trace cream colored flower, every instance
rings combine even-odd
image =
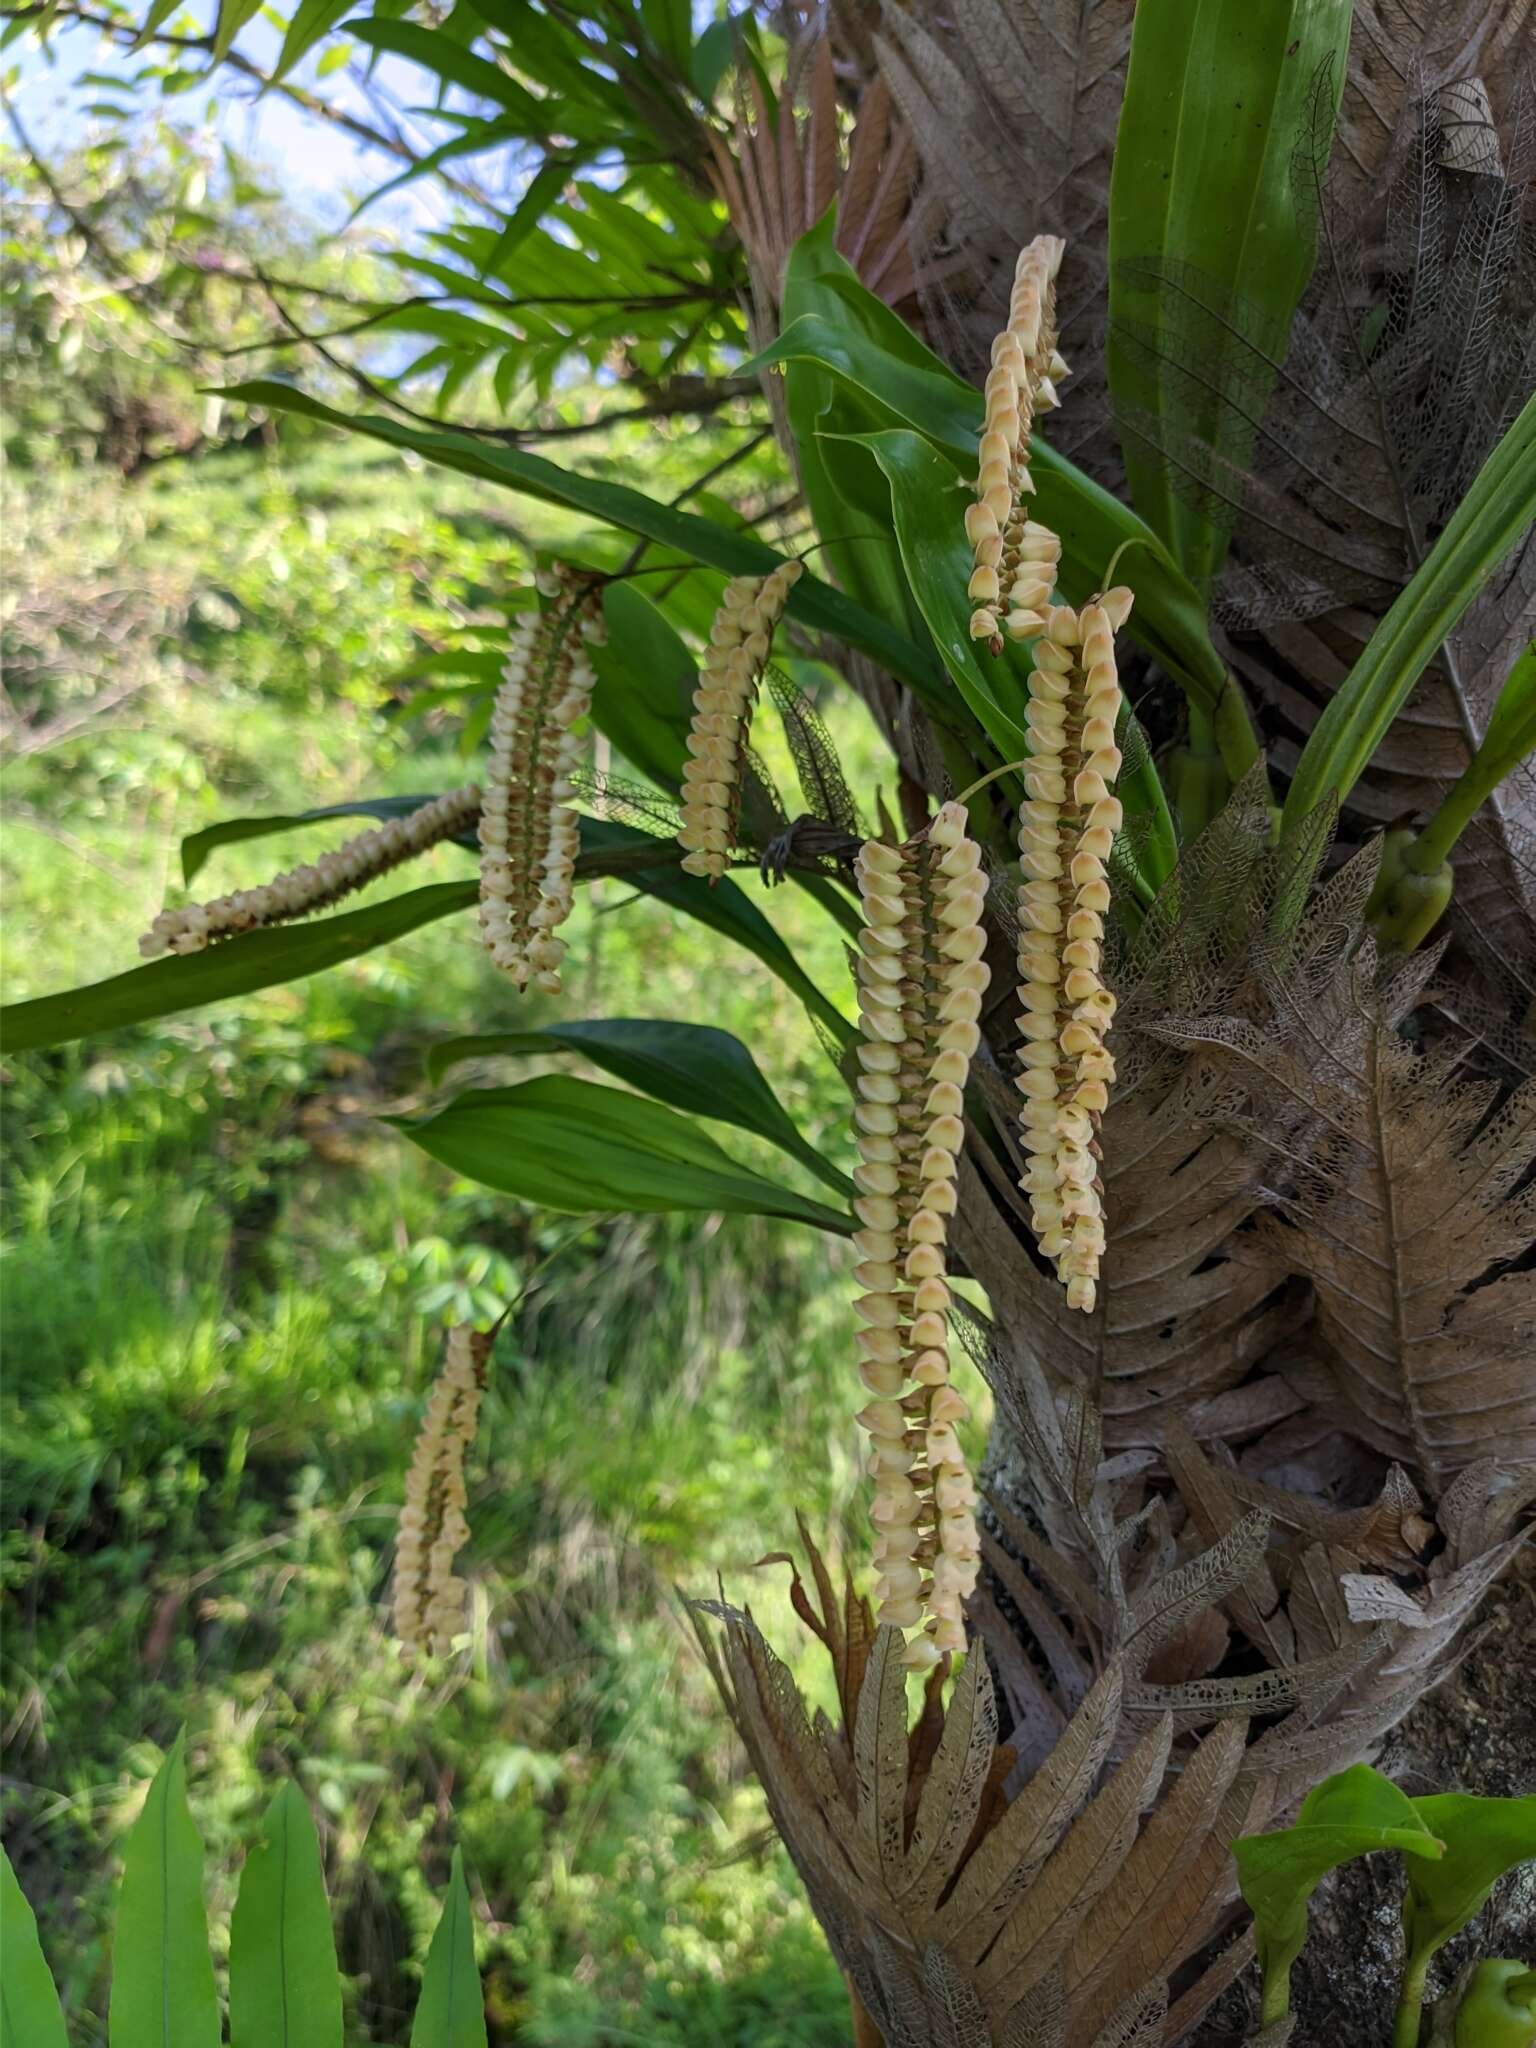
[[[393,1588],[394,1628],[401,1643],[445,1653],[465,1627],[466,1587],[453,1571],[454,1560],[469,1536],[464,1468],[476,1431],[489,1338],[464,1324],[449,1330],[442,1364],[417,1436],[398,1523]]]
[[[531,982],[546,992],[558,994],[565,943],[554,935],[571,911],[580,834],[572,781],[584,745],[577,728],[589,708],[594,677],[587,647],[603,638],[602,614],[595,593],[567,571],[541,576],[540,587],[549,605],[517,615],[489,732],[490,761],[481,822],[481,935],[492,960],[525,989]]]
[[[333,905],[411,857],[466,829],[480,810],[481,792],[470,784],[444,794],[407,815],[359,835],[315,861],[278,874],[270,882],[195,905],[160,913],[139,943],[140,953],[148,959],[170,951],[183,955],[200,951],[219,939],[261,927],[287,922]]]
[[[1027,717],[1030,740],[1019,840],[1022,879],[1018,960],[1021,1046],[1022,1144],[1030,1159],[1024,1180],[1040,1250],[1054,1261],[1072,1307],[1092,1311],[1106,1231],[1097,1137],[1115,1067],[1104,1041],[1114,1019],[1115,1000],[1102,979],[1103,934],[1111,899],[1107,862],[1123,813],[1112,789],[1122,766],[1114,735],[1122,704],[1113,637],[1130,612],[1131,592],[1119,587],[1081,609],[1050,608],[1028,634],[1035,642]]]
[[[685,850],[683,870],[717,881],[724,873],[737,831],[743,768],[757,695],[769,658],[773,634],[801,568],[799,561],[786,561],[764,578],[736,577],[726,584],[713,624],[693,701],[694,711],[687,740],[688,760],[683,770],[682,819],[677,841]]]
[[[880,1621],[923,1632],[909,1643],[905,1661],[918,1670],[965,1646],[963,1602],[975,1585],[979,1558],[973,1486],[954,1430],[966,1407],[950,1380],[945,1238],[957,1204],[955,1163],[964,1141],[964,1092],[988,979],[980,914],[988,882],[962,806],[950,802],[919,835],[900,846],[869,840],[855,862],[864,915],[857,972],[861,1031],[855,1122],[858,1151],[856,1217],[860,1376],[872,1398],[858,1418],[870,1436]]]

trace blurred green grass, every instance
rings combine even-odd
[[[737,1219],[580,1219],[536,1214],[449,1177],[376,1122],[425,1100],[421,1055],[432,1037],[553,1015],[486,968],[466,918],[306,984],[6,1066],[3,1701],[6,1832],[83,2048],[104,2042],[113,1856],[159,1753],[185,1719],[216,1930],[273,1776],[295,1770],[323,1820],[354,2042],[401,2042],[432,1907],[455,1838],[473,1866],[494,2040],[536,2043],[829,2044],[847,2039],[845,1994],[682,1626],[672,1587],[748,1599],[818,1697],[828,1684],[787,1604],[784,1571],[749,1567],[792,1540],[795,1508],[834,1542],[858,1543],[845,1253],[788,1227]],[[321,443],[288,468],[263,455],[222,456],[129,490],[86,472],[26,483],[8,537],[9,829],[0,848],[8,1000],[120,970],[175,879],[177,837],[220,816],[336,801],[354,792],[446,786],[463,774],[448,728],[383,717],[381,684],[444,613],[482,605],[514,568],[513,538],[473,496],[390,461]],[[842,1087],[797,1005],[763,969],[610,881],[584,899],[573,925],[569,1010],[708,1019],[744,1037],[810,1136],[842,1157]],[[494,1315],[510,1298],[472,1475],[472,1648],[449,1668],[406,1670],[382,1632],[393,1510],[444,1321]],[[797,890],[761,900],[824,987],[847,987],[839,934]],[[227,888],[338,837],[337,827],[217,854],[205,886]],[[784,1161],[731,1132],[732,1148],[779,1173]],[[441,848],[434,870],[467,873],[468,855]],[[868,731],[854,720],[842,738],[872,762]]]

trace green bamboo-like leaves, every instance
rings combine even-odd
[[[1284,813],[1285,827],[1294,829],[1322,800],[1347,798],[1426,667],[1506,557],[1524,539],[1536,517],[1536,398],[1531,399],[1500,441],[1414,575],[1375,630],[1349,676],[1333,696],[1298,759]]]
[[[1197,587],[1205,588],[1226,552],[1227,528],[1195,491],[1203,450],[1216,470],[1245,463],[1269,387],[1256,384],[1254,365],[1283,358],[1294,313],[1316,261],[1315,199],[1308,178],[1298,174],[1298,153],[1325,163],[1344,79],[1351,11],[1349,0],[1269,0],[1262,6],[1233,5],[1229,0],[1137,8],[1114,158],[1109,211],[1110,301],[1109,376],[1134,503]],[[1196,464],[1194,476],[1175,473],[1179,460]]]
[[[62,2012],[49,1968],[41,1947],[34,1914],[19,1885],[8,1856],[0,1848],[0,2048],[68,2048]]]
[[[293,387],[268,380],[255,380],[223,390],[220,396],[293,413],[412,451],[444,466],[549,503],[562,505],[602,522],[657,541],[729,574],[768,574],[782,558],[765,544],[715,521],[659,504],[629,487],[581,476],[542,458],[445,429],[437,432],[412,427],[380,415],[343,413]],[[859,649],[921,693],[933,693],[937,676],[931,655],[843,593],[805,573],[789,595],[791,614]]]
[[[658,1102],[571,1077],[549,1076],[508,1087],[464,1093],[433,1117],[399,1125],[410,1140],[458,1174],[540,1206],[578,1213],[697,1211],[767,1215],[799,1221],[842,1235],[853,1229],[847,1216],[775,1183],[738,1163],[692,1121]]]
[[[746,1046],[729,1033],[712,1026],[652,1019],[576,1020],[534,1031],[451,1038],[431,1048],[428,1073],[435,1082],[453,1065],[473,1057],[546,1055],[561,1051],[580,1054],[644,1094],[672,1107],[756,1133],[792,1157],[846,1199],[854,1193],[853,1183],[809,1143],[782,1106]]]
[[[261,1841],[247,1856],[231,1921],[229,1972],[230,2048],[341,2048],[343,2033],[342,1995],[318,1844],[308,1807],[292,1780],[277,1793],[264,1816]]]
[[[183,1734],[179,1734],[149,1787],[142,1810],[128,1837],[114,1941],[109,2020],[110,2048],[219,2048],[221,2032],[202,1895],[202,1845],[187,1804]]]
[[[1233,1845],[1243,1895],[1254,1916],[1256,1941],[1263,1975],[1263,2018],[1266,2024],[1283,2017],[1289,2006],[1289,1972],[1306,1941],[1308,1901],[1322,1877],[1341,1864],[1380,1849],[1397,1849],[1413,1857],[1439,1857],[1443,1848],[1405,1793],[1368,1765],[1357,1765],[1324,1781],[1306,1797],[1291,1828],[1240,1838]]]
[[[420,1999],[410,2034],[410,2048],[488,2048],[483,1997],[474,1954],[473,1920],[460,1852],[456,1850],[442,1913],[430,1946]]]

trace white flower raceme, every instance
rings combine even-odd
[[[140,952],[149,959],[169,951],[184,954],[200,951],[214,941],[265,926],[286,922],[329,907],[415,855],[468,828],[480,810],[481,793],[470,784],[444,794],[408,814],[355,837],[316,861],[282,872],[267,883],[195,905],[160,913],[139,943]]]
[[[1027,518],[1026,503],[1035,488],[1028,464],[1034,418],[1059,403],[1055,386],[1069,371],[1056,349],[1055,281],[1065,246],[1059,237],[1039,236],[1018,257],[1007,326],[994,341],[987,380],[975,504],[966,511],[966,531],[975,555],[968,591],[973,607],[970,637],[990,641],[993,653],[1001,653],[1000,619],[1013,637],[1024,636],[1049,599],[1061,545],[1050,529]]]
[[[948,803],[925,830],[901,846],[869,840],[855,862],[865,921],[860,941],[856,1199],[861,1379],[873,1398],[858,1418],[871,1437],[880,1621],[925,1631],[909,1643],[905,1662],[919,1670],[966,1646],[962,1605],[976,1582],[979,1550],[974,1513],[977,1496],[954,1430],[968,1410],[950,1381],[945,1240],[957,1204],[956,1160],[964,1141],[964,1089],[979,1036],[978,1020],[988,977],[980,918],[987,880],[961,804]]]
[[[1093,1310],[1105,1234],[1098,1132],[1116,1067],[1104,1043],[1116,1004],[1102,977],[1104,921],[1111,901],[1107,862],[1123,811],[1112,790],[1122,764],[1114,734],[1122,703],[1113,640],[1132,608],[1131,591],[1117,587],[1077,611],[1049,607],[1035,632],[1034,662],[1027,713],[1031,755],[1023,770],[1027,795],[1020,820],[1021,888],[1018,966],[1021,1033],[1022,1141],[1030,1160],[1024,1182],[1041,1251],[1055,1261],[1071,1307]]]
[[[558,968],[566,948],[554,932],[570,913],[579,840],[578,815],[570,803],[582,741],[576,728],[589,707],[594,676],[586,648],[604,637],[603,619],[595,594],[566,573],[541,575],[539,588],[551,602],[516,618],[489,732],[490,760],[480,826],[482,939],[494,962],[525,989],[530,982],[549,993],[560,992]]]
[[[464,1468],[476,1429],[490,1338],[464,1324],[448,1331],[443,1360],[418,1433],[398,1523],[393,1590],[394,1629],[401,1643],[443,1653],[465,1626],[465,1583],[453,1573],[454,1560],[469,1536]]]
[[[682,820],[677,839],[686,852],[681,864],[687,872],[718,880],[724,873],[737,828],[743,770],[755,702],[769,657],[773,634],[801,568],[799,561],[785,561],[765,578],[736,577],[727,583],[712,625],[709,644],[695,693],[682,792]]]

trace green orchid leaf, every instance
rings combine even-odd
[[[429,1949],[421,1993],[410,2036],[410,2048],[488,2048],[483,1994],[475,1959],[473,1917],[460,1852],[455,1849],[447,1895]]]
[[[307,1805],[297,1786],[290,1781],[276,1794],[263,1819],[261,1841],[247,1857],[230,1923],[229,2010],[231,2048],[341,2048],[343,2033],[342,1993],[318,1843]]]
[[[549,503],[562,505],[602,522],[673,547],[697,561],[733,574],[767,574],[783,558],[763,543],[719,523],[656,502],[630,487],[577,475],[545,459],[448,429],[432,432],[377,415],[343,413],[286,384],[257,379],[224,390],[217,395],[306,417],[412,451],[457,471]],[[806,624],[865,652],[880,666],[921,693],[934,691],[937,676],[931,654],[833,587],[806,573],[790,592],[789,611]]]
[[[1247,465],[1268,390],[1256,369],[1284,358],[1292,320],[1316,259],[1316,173],[1326,163],[1345,75],[1351,16],[1349,0],[1275,0],[1258,10],[1232,6],[1226,0],[1192,0],[1184,8],[1144,7],[1136,11],[1114,156],[1109,205],[1110,327],[1107,363],[1133,501],[1196,587],[1206,589],[1225,553],[1230,525],[1213,493],[1195,493],[1178,466],[1206,458],[1217,471]]]
[[[1263,2020],[1267,2024],[1283,2017],[1289,2008],[1289,1971],[1306,1940],[1308,1903],[1320,1879],[1341,1864],[1381,1849],[1397,1849],[1415,1857],[1439,1857],[1443,1847],[1399,1788],[1368,1765],[1357,1765],[1324,1781],[1306,1797],[1292,1826],[1275,1832],[1239,1838],[1233,1845],[1243,1895],[1254,1916],[1256,1941],[1263,1975]]]
[[[221,2031],[202,1894],[202,1844],[187,1804],[183,1733],[179,1733],[150,1785],[141,1812],[128,1837],[113,1946],[113,1966],[109,2010],[109,2048],[219,2048]]]
[[[4,1849],[0,1849],[0,1985],[0,2048],[68,2048],[61,2006],[38,1935],[36,1920]]]
[[[846,1199],[854,1193],[853,1183],[807,1141],[779,1102],[748,1049],[731,1034],[712,1026],[652,1019],[575,1020],[535,1031],[454,1038],[433,1046],[428,1058],[428,1075],[436,1083],[450,1066],[474,1057],[546,1055],[561,1051],[582,1055],[637,1090],[672,1107],[756,1133],[787,1153]]]
[[[582,1213],[689,1211],[740,1213],[783,1217],[844,1235],[853,1227],[847,1216],[775,1184],[738,1163],[689,1119],[654,1101],[574,1078],[549,1076],[505,1088],[466,1092],[432,1117],[412,1123],[394,1119],[412,1142],[460,1175],[543,1207]]]
[[[97,983],[11,1005],[0,1011],[0,1044],[11,1054],[57,1045],[305,978],[387,944],[437,919],[471,907],[478,901],[478,881],[431,885],[349,913],[246,933],[191,954],[166,957]]]

